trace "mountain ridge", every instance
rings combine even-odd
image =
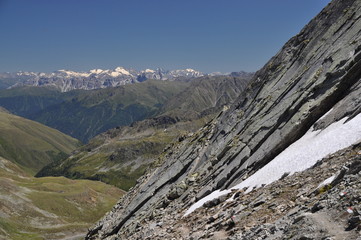
[[[126,69],[123,67],[118,67],[114,69],[93,69],[86,72],[79,72],[68,70],[58,70],[51,73],[37,72],[23,72],[23,71],[11,73],[0,73],[0,87],[3,86],[7,88],[10,88],[22,86],[50,86],[58,89],[62,92],[66,92],[77,89],[88,90],[122,86],[128,84],[136,83],[145,81],[149,79],[158,80],[186,81],[198,77],[208,75],[193,69],[165,70],[158,68],[156,70],[148,69],[139,71],[132,69]],[[209,76],[221,74],[222,73],[214,73]],[[241,72],[243,75],[247,73]]]

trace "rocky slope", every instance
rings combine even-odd
[[[204,204],[204,206],[185,218],[183,209],[177,204],[170,203],[165,209],[162,205],[155,208],[144,218],[133,222],[123,231],[118,235],[119,239],[210,239],[219,240],[223,239],[232,240],[267,239],[310,239],[315,240],[322,239],[347,240],[358,239],[361,235],[361,217],[359,213],[361,205],[360,197],[361,177],[361,143],[337,152],[328,157],[321,160],[307,170],[284,178],[262,188],[257,189],[245,195],[243,190],[234,190],[229,194],[215,199]],[[334,175],[335,179],[324,184],[322,183]]]
[[[158,68],[157,70],[146,69],[146,70],[139,71],[131,69],[126,69],[122,67],[118,67],[112,70],[94,69],[87,72],[79,72],[67,70],[60,70],[50,73],[28,72],[0,73],[0,88],[9,88],[21,86],[50,86],[56,88],[62,92],[66,92],[77,89],[87,90],[104,88],[121,86],[124,85],[138,82],[142,82],[149,79],[160,80],[188,80],[205,75],[198,71],[192,69],[174,70],[169,71]]]
[[[306,193],[298,193],[297,197],[311,197],[311,205],[307,205],[307,200],[290,199],[293,203],[286,201],[284,205],[268,206],[267,211],[285,211],[295,223],[283,222],[281,215],[263,219],[262,210],[259,215],[255,214],[254,222],[248,224],[242,215],[237,226],[229,216],[233,216],[233,211],[247,215],[247,209],[263,208],[269,199],[265,198],[256,199],[251,203],[246,201],[250,195],[237,194],[245,203],[245,212],[238,204],[231,208],[231,213],[216,215],[208,219],[207,226],[195,217],[197,211],[204,211],[203,215],[210,216],[216,209],[211,206],[216,205],[218,200],[208,205],[210,209],[199,209],[184,218],[180,218],[192,205],[205,197],[223,190],[238,186],[252,177],[254,173],[268,168],[274,160],[282,158],[291,144],[304,139],[322,139],[329,142],[301,158],[302,163],[294,166],[301,170],[313,165],[316,155],[320,159],[330,153],[361,140],[360,122],[361,70],[361,0],[333,1],[296,36],[289,40],[276,56],[271,59],[252,79],[247,90],[235,101],[233,105],[191,137],[185,139],[162,154],[158,161],[164,163],[155,170],[150,172],[99,222],[89,232],[86,239],[164,239],[164,231],[151,231],[157,228],[166,229],[167,238],[206,239],[211,237],[204,228],[189,232],[185,224],[202,224],[208,228],[215,239],[229,238],[238,239],[256,238],[281,239],[287,236],[291,239],[315,239],[331,237],[338,239],[355,239],[360,235],[358,210],[353,211],[351,218],[343,216],[335,222],[330,221],[334,216],[343,213],[343,206],[352,205],[359,209],[360,199],[357,189],[359,176],[359,155],[354,152],[349,154],[346,149],[338,158],[344,160],[349,169],[358,169],[340,176],[341,182],[331,184],[331,190],[324,195],[310,195],[311,183],[306,185]],[[334,200],[339,191],[345,188],[356,193],[355,197],[340,203]],[[279,179],[292,172],[292,164],[286,172],[275,170]],[[324,173],[318,178],[324,180],[334,172],[323,167]],[[327,140],[321,137],[334,131],[340,135],[330,135],[333,139]],[[352,130],[342,135],[338,130],[347,128],[353,126]],[[302,209],[294,215],[289,211],[295,207]],[[302,188],[299,184],[285,186],[291,189]],[[283,163],[299,157],[291,154]],[[345,220],[350,222],[343,225],[334,226]],[[327,207],[328,197],[334,202]],[[288,179],[296,179],[298,175],[291,175]],[[334,147],[325,152],[328,144]],[[221,205],[223,213],[228,205]],[[261,181],[255,188],[264,186]],[[167,221],[175,216],[176,211],[175,221]],[[335,169],[341,169],[342,165],[337,165]],[[320,201],[320,207],[313,201]],[[301,228],[305,236],[300,236]],[[332,143],[341,143],[335,147]],[[173,226],[179,226],[175,232]],[[264,193],[266,188],[260,188]],[[184,235],[177,235],[180,231]],[[254,191],[249,194],[258,194]]]
[[[136,181],[145,171],[154,162],[166,146],[174,141],[178,141],[187,135],[196,131],[208,121],[214,117],[223,107],[228,102],[234,100],[247,84],[248,79],[241,77],[206,77],[193,80],[187,88],[173,98],[162,107],[160,116],[155,117],[133,123],[129,126],[112,129],[94,138],[86,145],[80,148],[71,155],[68,159],[55,162],[43,168],[36,176],[40,177],[45,176],[64,176],[76,179],[81,178],[99,180],[119,187],[124,190],[128,190],[135,185]]]

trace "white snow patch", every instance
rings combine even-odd
[[[87,77],[91,74],[88,73],[82,72],[77,72],[65,70],[58,70],[58,72],[61,72],[66,74],[71,77]]]
[[[313,127],[301,138],[299,140],[292,144],[268,164],[234,188],[241,189],[245,187],[249,187],[247,192],[251,191],[253,187],[258,187],[264,184],[269,184],[279,179],[284,173],[289,172],[292,174],[296,172],[302,171],[314,165],[319,160],[330,154],[347,147],[360,140],[361,138],[361,113],[346,123],[345,124],[346,118],[332,124],[323,130],[313,131]]]
[[[116,73],[118,73],[126,75],[131,75],[129,72],[122,67],[117,67],[115,70]]]
[[[147,69],[143,71],[146,73],[155,73],[155,71],[151,69]]]
[[[121,73],[117,72],[112,72],[111,71],[110,76],[114,77],[118,77],[119,75],[123,75]]]
[[[291,145],[277,156],[270,162],[251,176],[239,184],[231,189],[241,189],[248,188],[246,192],[247,193],[253,190],[252,189],[257,188],[264,184],[269,184],[279,179],[283,174],[289,172],[291,174],[305,170],[311,167],[319,160],[337,151],[347,147],[361,140],[361,114],[358,114],[357,116],[347,122],[346,123],[347,118],[344,118],[339,121],[332,124],[325,129],[314,131],[312,126],[305,135]],[[191,213],[196,209],[200,207],[206,202],[222,195],[230,193],[230,190],[225,190],[221,191],[217,190],[195,203],[186,211],[185,216]]]
[[[317,189],[321,187],[329,184],[334,180],[336,176],[334,175],[328,178],[318,185]]]
[[[203,204],[209,201],[231,192],[231,190],[225,190],[221,191],[217,190],[215,191],[214,191],[210,194],[203,198],[198,201],[189,208],[184,215],[185,216],[189,215],[191,213],[198,208],[202,206],[203,206]]]
[[[91,72],[89,73],[99,74],[103,72],[105,70],[99,69],[93,69],[89,71]]]

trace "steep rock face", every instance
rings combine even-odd
[[[274,57],[255,75],[248,88],[234,103],[228,110],[222,113],[198,132],[162,154],[160,159],[164,164],[146,176],[99,222],[89,232],[86,239],[114,239],[115,237],[127,239],[152,227],[146,223],[152,216],[154,209],[172,208],[184,213],[187,208],[196,201],[206,196],[215,190],[229,188],[242,181],[269,162],[296,140],[303,136],[312,125],[316,129],[323,129],[336,121],[345,117],[351,119],[360,113],[361,77],[361,0],[345,0],[332,2],[297,35],[288,41],[278,54]],[[324,119],[319,119],[328,112]]]

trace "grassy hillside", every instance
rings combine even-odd
[[[0,156],[1,156],[14,162],[23,167],[30,173],[34,173],[46,165],[53,161],[66,158],[79,144],[79,141],[56,130],[45,126],[39,123],[1,111],[0,112]]]
[[[72,180],[61,177],[48,177],[39,179],[33,178],[13,163],[0,157],[0,239],[18,240],[29,239],[33,240],[42,239],[66,239],[72,237],[82,237],[89,227],[114,205],[119,198],[125,193],[119,189],[99,182],[84,180]]]
[[[128,125],[135,121],[139,121],[157,114],[162,106],[173,97],[183,91],[190,84],[185,82],[155,81],[147,81],[140,83],[127,85],[115,88],[110,88],[94,90],[90,91],[78,90],[65,93],[61,93],[53,89],[38,87],[24,87],[0,91],[0,104],[11,112],[16,114],[42,123],[48,126],[55,128],[84,142],[98,134],[114,127]]]

